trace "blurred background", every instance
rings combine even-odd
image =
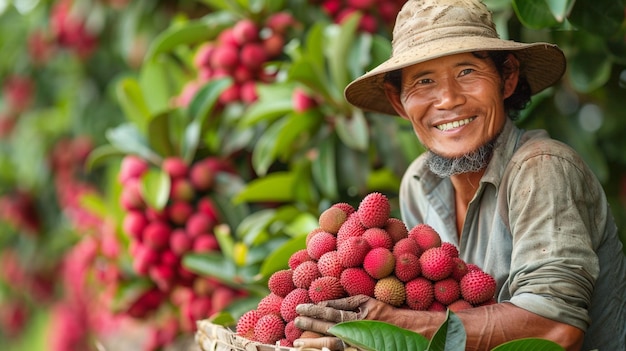
[[[399,180],[408,163],[423,151],[408,124],[400,119],[356,110],[344,101],[342,93],[346,84],[389,57],[392,22],[404,1],[341,0],[0,0],[0,342],[7,351],[131,350],[192,349],[195,321],[211,317],[229,323],[267,295],[267,277],[287,265],[286,258],[304,246],[306,234],[317,225],[318,214],[335,202],[358,203],[368,192],[381,191],[391,199],[393,216],[398,217],[397,194]],[[557,43],[568,56],[568,68],[562,82],[535,97],[517,123],[524,128],[542,128],[579,151],[603,185],[626,243],[626,24],[624,0],[487,0],[502,38]]]

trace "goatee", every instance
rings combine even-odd
[[[467,173],[474,173],[485,169],[490,161],[497,142],[497,135],[495,138],[473,151],[460,157],[450,158],[439,155],[429,150],[429,156],[427,164],[431,172],[442,178],[449,177],[455,175]]]

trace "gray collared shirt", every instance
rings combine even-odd
[[[442,240],[455,244],[459,249],[461,258],[467,262],[476,264],[496,278],[498,288],[496,297],[499,302],[508,301],[520,307],[545,317],[572,325],[586,331],[583,349],[626,350],[626,260],[613,218],[601,184],[577,153],[564,144],[552,139],[542,130],[522,131],[508,119],[474,198],[470,202],[460,239],[457,234],[453,186],[448,178],[440,178],[429,171],[425,163],[426,154],[421,155],[408,168],[402,180],[400,191],[400,208],[403,220],[409,229],[419,223],[427,223],[440,233]]]

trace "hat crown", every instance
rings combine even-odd
[[[473,36],[489,38],[499,38],[489,10],[481,1],[475,0],[408,0],[397,16],[393,32],[392,49],[392,57],[400,54],[411,47],[421,45],[431,41],[452,37],[462,37]]]

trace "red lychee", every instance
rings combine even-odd
[[[366,255],[371,250],[370,246],[364,238],[359,236],[347,238],[337,249],[339,261],[343,267],[357,267],[362,265]]]
[[[400,280],[404,282],[407,282],[419,276],[421,272],[421,269],[419,261],[419,257],[411,253],[406,252],[396,257],[396,261],[394,271],[395,276]]]
[[[254,331],[254,340],[264,344],[273,344],[280,339],[284,337],[284,333],[285,323],[282,318],[278,315],[274,314],[269,314],[260,318],[255,326]]]
[[[189,179],[193,188],[199,191],[206,191],[212,188],[214,184],[216,175],[216,170],[214,166],[209,161],[205,160],[201,160],[191,165],[189,172]]]
[[[396,257],[404,253],[410,253],[415,255],[419,257],[422,253],[421,249],[417,243],[413,238],[405,237],[407,238],[400,239],[394,246],[392,251]]]
[[[395,258],[390,250],[382,247],[378,247],[370,250],[365,257],[363,263],[363,267],[367,273],[371,275],[374,279],[381,279],[391,274],[395,267]]]
[[[268,287],[271,292],[279,296],[284,297],[290,292],[296,288],[292,281],[293,271],[290,269],[283,269],[275,272],[271,275],[268,281]]]
[[[173,224],[184,226],[191,215],[193,214],[194,210],[193,206],[187,201],[173,201],[166,209],[168,217]]]
[[[343,210],[338,207],[330,207],[321,213],[319,217],[319,224],[321,229],[332,234],[336,234],[346,220],[348,215]]]
[[[434,295],[435,299],[445,305],[447,305],[457,300],[461,297],[459,283],[455,279],[451,278],[447,278],[442,280],[434,282],[433,286],[434,290]]]
[[[394,244],[393,240],[389,234],[385,230],[381,228],[373,227],[375,228],[368,228],[361,236],[367,241],[371,248],[382,247],[392,250]]]
[[[297,339],[302,335],[303,331],[303,330],[295,326],[295,322],[296,321],[292,320],[286,324],[285,329],[285,337],[293,346],[293,341]]]
[[[420,257],[420,263],[423,276],[433,281],[441,280],[449,277],[452,272],[454,265],[452,258],[443,250],[439,247],[435,247],[425,250]]]
[[[307,251],[314,260],[318,260],[324,254],[331,251],[336,250],[336,238],[333,234],[326,232],[322,231],[314,235],[309,241],[307,245]]]
[[[262,44],[260,43],[254,43],[250,42],[243,45],[240,51],[240,55],[241,63],[247,67],[252,70],[256,70],[261,68],[265,64],[268,59],[268,56]]]
[[[354,267],[344,269],[340,277],[340,281],[344,289],[349,296],[353,296],[362,294],[374,297],[374,291],[377,280],[373,278],[362,268]]]
[[[461,294],[463,299],[474,305],[480,304],[494,297],[496,289],[496,282],[494,278],[487,273],[480,270],[473,270],[464,275],[460,282]]]
[[[339,298],[344,297],[346,293],[341,284],[339,278],[331,276],[322,276],[313,281],[310,286],[308,290],[309,296],[312,301],[316,303],[323,301],[335,299]]]
[[[342,210],[346,213],[346,218],[348,217],[356,211],[356,210],[353,206],[349,204],[344,202],[339,202],[341,203],[336,203],[331,206],[332,207],[340,208]]]
[[[192,251],[196,253],[208,252],[215,251],[220,251],[219,243],[217,239],[213,233],[205,233],[193,238]]]
[[[264,315],[269,314],[275,314],[280,315],[281,305],[284,298],[274,293],[270,293],[261,299],[258,304],[257,309],[260,313]]]
[[[292,278],[295,286],[298,288],[308,289],[312,281],[316,279],[322,275],[319,271],[316,261],[304,261],[294,269]]]
[[[211,67],[216,68],[221,68],[226,70],[230,72],[238,65],[239,61],[239,52],[237,47],[233,45],[228,45],[224,43],[216,48],[211,56]]]
[[[170,177],[175,178],[179,178],[186,177],[188,172],[188,166],[186,162],[180,157],[175,156],[171,156],[165,158],[162,163],[161,167],[165,173],[167,173]]]
[[[308,290],[301,288],[297,288],[293,290],[283,299],[280,310],[280,313],[283,319],[288,322],[294,320],[298,314],[296,311],[296,306],[300,304],[308,303],[312,302],[309,296]]]
[[[390,217],[383,228],[387,231],[392,238],[395,243],[408,236],[408,230],[406,226],[403,221],[397,218]]]
[[[297,88],[293,90],[292,99],[292,103],[294,111],[299,113],[303,113],[317,106],[317,102],[313,96],[301,88]]]
[[[184,201],[189,202],[193,200],[196,194],[196,192],[193,187],[189,180],[185,178],[176,178],[171,181],[170,196],[171,199],[177,201]]]
[[[361,222],[366,228],[379,227],[383,227],[386,223],[390,215],[391,207],[388,198],[383,194],[378,192],[374,192],[367,195],[362,199],[356,212],[358,215]]]
[[[233,26],[232,31],[232,35],[235,40],[239,45],[243,45],[244,43],[257,41],[259,38],[259,29],[257,25],[250,19],[245,18],[239,21]]]
[[[419,277],[410,281],[405,284],[406,294],[406,303],[411,309],[416,310],[427,310],[430,306],[434,300],[434,293],[433,286],[432,282],[427,279],[423,277]]]
[[[357,237],[362,236],[366,229],[361,223],[358,214],[355,212],[349,216],[341,227],[338,231],[337,236],[337,245],[339,246],[346,238],[351,237]]]
[[[468,272],[468,268],[466,264],[462,259],[458,257],[453,257],[455,258],[452,258],[454,264],[453,269],[451,275],[455,280],[460,281],[463,276]]]
[[[408,236],[414,239],[418,244],[423,252],[430,248],[437,247],[441,246],[441,239],[439,234],[429,225],[421,223],[423,224],[418,224],[409,230]]]
[[[142,175],[148,170],[149,166],[148,162],[138,156],[134,155],[127,155],[122,159],[119,173],[118,177],[119,183],[125,184],[128,180],[133,179],[138,179]]]
[[[192,246],[193,241],[191,239],[183,229],[179,228],[173,230],[170,236],[170,241],[169,245],[172,251],[177,255],[181,256],[190,250]]]
[[[288,261],[288,264],[289,268],[293,270],[303,262],[307,261],[311,261],[312,259],[309,255],[306,249],[302,249],[293,253],[290,257]]]
[[[450,257],[454,258],[459,256],[459,252],[457,247],[453,244],[449,242],[443,242],[441,243],[441,247]]]
[[[202,234],[210,232],[213,228],[215,224],[212,219],[208,216],[201,212],[194,212],[188,219],[185,225],[186,232],[192,237],[196,237]]]
[[[324,276],[333,276],[339,278],[344,268],[341,263],[338,256],[338,252],[335,250],[326,253],[321,256],[317,263],[320,273]]]
[[[169,243],[170,235],[171,231],[171,227],[165,223],[157,221],[148,224],[145,228],[142,236],[144,244],[158,251],[166,247]]]
[[[447,306],[448,309],[453,312],[457,312],[463,310],[472,308],[473,306],[468,302],[463,299],[458,299],[460,300],[455,301]]]
[[[136,240],[142,240],[142,235],[144,228],[148,225],[148,221],[143,212],[134,210],[136,211],[130,211],[125,214],[122,225],[123,229],[128,235]]]

